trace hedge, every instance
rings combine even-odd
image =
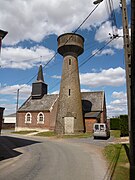
[[[128,124],[128,115],[121,115],[117,118],[110,118],[110,129],[113,130],[120,130],[120,135],[121,137],[128,136],[129,135]]]
[[[119,122],[121,134],[120,135],[121,137],[128,136],[129,135],[128,124],[128,115],[120,115],[120,121]]]
[[[118,118],[110,118],[110,129],[113,130],[120,130],[119,120],[121,119]]]

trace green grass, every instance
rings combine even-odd
[[[92,133],[81,133],[79,134],[67,135],[63,135],[63,138],[87,138],[92,136]]]
[[[36,136],[40,136],[47,137],[56,136],[55,132],[51,131],[47,131],[45,132],[40,132],[35,135]]]
[[[19,134],[23,135],[35,132],[38,132],[35,130],[27,130],[25,131],[21,131],[11,132],[15,134]]]
[[[120,136],[120,130],[112,130],[110,131],[111,135],[112,136],[116,138],[119,138]]]
[[[53,136],[51,137],[64,138],[87,138],[92,136],[92,133],[84,133],[69,135],[58,135],[54,132],[53,131],[50,131],[46,132],[41,132],[35,135],[36,136],[50,137]]]
[[[110,169],[108,169],[112,177],[112,180],[129,180],[129,162],[128,157],[126,151],[129,147],[129,145],[127,144],[124,145],[120,144],[116,144],[114,145],[110,145],[106,147],[105,146],[104,153],[104,154],[107,159],[109,163],[108,168]]]

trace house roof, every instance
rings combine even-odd
[[[29,111],[49,111],[55,102],[57,100],[58,96],[57,94],[47,95],[46,94],[40,99],[32,99],[31,95],[26,101],[19,109],[18,111],[20,112],[21,111],[26,111],[24,112]]]
[[[5,115],[4,117],[16,117],[16,113],[12,113],[14,114]]]
[[[98,91],[96,92],[84,92],[80,93],[82,94],[82,97],[83,109],[85,112],[96,111],[103,111],[104,102],[105,100],[105,96],[104,91]]]

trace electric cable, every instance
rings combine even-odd
[[[112,42],[115,38],[119,38],[120,37],[115,37],[109,40],[109,41],[105,43],[106,44],[97,50],[97,51],[87,58],[84,59],[84,63],[83,61],[79,66],[79,69],[81,67],[94,57],[96,55],[100,52],[101,53],[106,46]],[[54,90],[54,87],[55,87],[61,82],[57,82],[55,85],[55,86],[53,86],[50,90],[50,92],[53,88]],[[68,76],[68,73],[67,76],[65,74],[65,80]],[[74,72],[74,71],[73,70],[73,72]],[[72,72],[71,71],[71,73],[72,73]]]

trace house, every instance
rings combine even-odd
[[[10,129],[15,128],[16,120],[16,113],[12,113],[14,114],[10,114],[3,117],[4,120],[2,124],[2,129]]]
[[[32,84],[32,93],[31,95],[18,110],[17,115],[16,131],[25,130],[38,130],[43,131],[54,130],[55,128],[57,111],[59,94],[48,94],[47,91],[47,84],[44,83],[44,80],[42,70],[42,66],[40,66],[36,82]],[[97,92],[83,92],[81,93],[82,99],[82,104],[83,122],[85,131],[88,132],[92,131],[92,129],[93,123],[98,122],[106,122],[106,111],[105,94],[102,90]]]

